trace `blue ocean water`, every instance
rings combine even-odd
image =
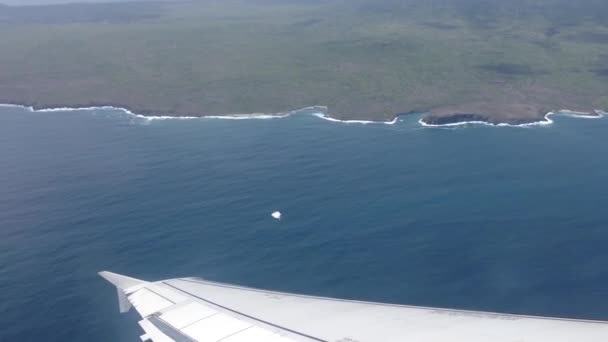
[[[443,129],[420,128],[416,116],[405,116],[395,126],[330,123],[305,114],[274,120],[142,120],[117,111],[87,111],[34,113],[18,108],[0,108],[0,341],[136,341],[140,332],[135,314],[119,315],[114,289],[95,274],[104,269],[150,280],[188,276],[277,290],[394,303],[608,320],[608,145],[608,118],[591,120],[557,117],[553,126],[526,128],[501,128],[478,126]],[[275,209],[284,213],[280,223],[269,216]]]

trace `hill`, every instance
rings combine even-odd
[[[457,114],[472,114],[486,121],[519,123],[537,120],[550,110],[564,108],[581,111],[608,108],[608,25],[603,16],[608,10],[606,1],[585,0],[574,3],[563,0],[460,0],[400,1],[390,0],[244,1],[230,0],[222,1],[202,0],[197,2],[137,3],[11,7],[11,15],[6,15],[6,7],[0,13],[0,102],[31,104],[39,107],[105,104],[119,105],[139,112],[181,115],[208,115],[261,112],[274,113],[315,105],[327,105],[331,116],[342,119],[390,120],[399,113],[429,111],[431,120],[459,120]]]

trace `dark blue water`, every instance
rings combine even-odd
[[[95,274],[104,269],[150,280],[189,276],[278,290],[374,301],[608,320],[608,119],[588,120],[560,117],[552,127],[522,128],[475,127],[451,129],[425,129],[418,126],[415,117],[405,117],[396,126],[333,124],[307,115],[275,120],[171,120],[147,122],[116,112],[31,113],[20,109],[0,108],[0,341],[136,341],[139,333],[136,314],[119,315],[114,289]],[[274,209],[284,212],[280,223],[269,216]]]

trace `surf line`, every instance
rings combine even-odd
[[[519,124],[499,123],[495,124],[490,122],[477,120],[473,121],[466,121],[442,124],[431,124],[424,122],[423,118],[419,119],[418,122],[421,126],[431,128],[441,128],[462,126],[471,125],[482,125],[496,127],[517,127],[521,128],[539,126],[545,126],[554,124],[554,120],[549,117],[557,115],[583,119],[599,119],[608,116],[608,112],[600,110],[595,110],[596,115],[587,113],[568,110],[559,110],[557,111],[551,111],[546,114],[545,115],[542,120],[526,123]]]
[[[311,115],[324,120],[337,123],[356,124],[376,124],[395,125],[399,120],[398,114],[391,121],[384,121],[336,119],[326,114],[327,110],[327,106],[313,106],[287,112],[271,114],[263,113],[238,114],[216,115],[204,115],[198,116],[186,115],[182,116],[170,115],[146,115],[135,113],[128,109],[122,107],[108,106],[70,107],[56,107],[36,109],[32,106],[21,105],[17,104],[0,104],[0,107],[21,108],[33,113],[56,112],[91,111],[99,110],[108,111],[120,111],[124,113],[146,121],[163,120],[205,119],[237,120],[276,119],[286,118],[296,114],[304,114]]]

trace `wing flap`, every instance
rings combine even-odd
[[[146,333],[141,337],[142,341],[146,341],[150,339],[155,342],[175,342],[175,340],[166,335],[157,327],[148,320],[146,319],[137,322]]]

